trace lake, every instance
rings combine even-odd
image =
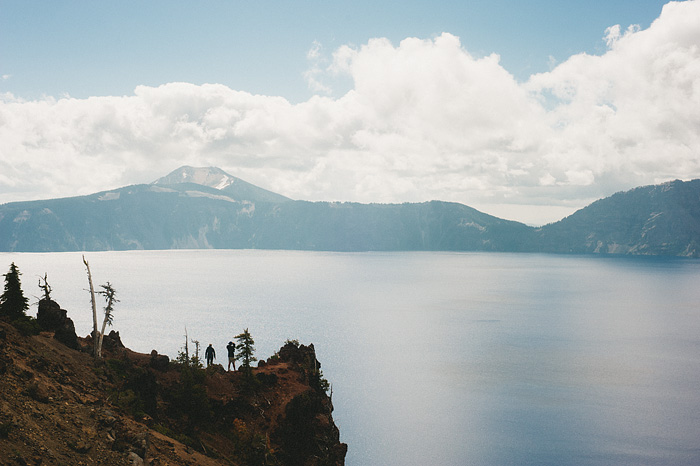
[[[341,253],[233,250],[176,251],[86,252],[96,286],[110,280],[119,294],[113,322],[127,347],[146,353],[154,349],[173,357],[184,344],[185,327],[191,339],[214,344],[220,363],[225,361],[225,344],[247,327],[255,339],[258,358],[270,357],[288,338],[314,344],[326,378],[333,384],[334,418],[348,447],[347,466],[568,465],[700,465],[700,261],[671,258],[634,258],[485,253]],[[0,253],[0,267],[5,274],[12,260],[19,266],[24,291],[33,303],[30,313],[35,316],[39,277],[47,273],[54,299],[68,312],[81,336],[91,332],[92,319],[86,275],[80,253]]]

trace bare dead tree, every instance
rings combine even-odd
[[[185,366],[189,366],[190,362],[188,342],[189,341],[187,329],[185,326],[185,340],[184,351],[178,351],[177,361],[181,364]]]
[[[91,273],[90,268],[88,263],[83,254],[83,261],[86,267],[89,284],[89,289],[91,297],[91,302],[93,314],[93,355],[96,359],[98,356],[98,345],[97,312],[95,294]]]
[[[44,298],[47,302],[50,301],[50,294],[52,290],[52,289],[47,280],[47,274],[46,272],[43,278],[43,285],[42,284],[42,279],[40,276],[39,279],[39,288],[43,291],[44,295]]]
[[[195,356],[198,360],[199,358],[200,344],[199,340],[194,340],[194,339],[190,341],[195,344]]]

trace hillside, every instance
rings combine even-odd
[[[570,253],[661,255],[700,257],[700,180],[685,182],[677,180],[659,185],[641,187],[597,201],[560,221],[537,230],[537,243],[540,250],[545,252]]]
[[[292,201],[286,198],[272,202],[269,195],[248,188],[235,180],[232,184],[217,170],[192,174],[186,167],[149,185],[136,185],[79,197],[5,204],[0,207],[0,251],[24,251],[28,252],[151,249],[241,248],[352,251],[385,250],[449,250],[518,251],[532,229],[520,223],[499,219],[463,205],[436,201],[418,204],[368,204]],[[212,185],[195,184],[192,180]]]
[[[198,369],[171,361],[164,355],[135,353],[123,347],[117,332],[105,337],[104,359],[96,363],[89,354],[90,338],[78,340],[78,349],[73,349],[56,339],[52,330],[32,336],[23,336],[12,326],[0,320],[0,465],[85,465],[96,464],[119,465],[170,465],[233,466],[258,465],[341,466],[348,446],[339,442],[339,433],[333,421],[331,400],[326,394],[313,347],[288,343],[275,355],[252,370],[252,380],[243,371],[227,372],[219,364],[206,369]]]
[[[437,201],[399,204],[371,204],[295,201],[249,184],[216,168],[183,167],[150,184],[136,185],[79,197],[0,204],[0,251],[40,252],[151,249],[273,249],[341,251],[478,251],[665,255],[700,257],[700,180],[642,187],[597,201],[561,221],[538,228],[498,218],[461,204]]]

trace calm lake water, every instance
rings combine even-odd
[[[327,253],[276,251],[206,251],[99,252],[87,254],[96,285],[110,281],[119,293],[113,325],[129,348],[147,353],[154,349],[173,357],[184,344],[185,326],[191,339],[213,344],[223,363],[226,343],[247,327],[255,339],[258,358],[270,357],[289,337],[314,344],[325,375],[333,384],[334,417],[349,448],[347,466],[538,465],[700,465],[700,261],[656,258],[614,258],[518,254],[458,253]],[[85,270],[79,253],[30,254],[0,253],[0,266],[4,274],[13,260],[19,267],[26,296],[39,296],[38,277],[47,273],[55,299],[68,311],[81,335],[89,334],[92,320]]]

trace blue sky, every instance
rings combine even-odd
[[[0,1],[0,202],[79,195],[154,180],[183,165],[217,166],[245,180],[295,199],[370,202],[419,202],[437,199],[463,203],[497,216],[537,224],[555,221],[599,198],[640,185],[700,177],[700,0],[673,2],[630,0],[576,2],[492,0],[486,1],[285,2],[161,1]]]
[[[306,100],[313,94],[303,76],[309,65],[305,55],[318,42],[327,55],[341,45],[366,43],[369,38],[385,37],[396,43],[407,37],[431,38],[445,31],[460,37],[464,47],[476,57],[499,53],[503,66],[519,80],[526,80],[530,74],[549,70],[551,59],[562,61],[574,54],[582,52],[597,54],[604,51],[603,34],[608,26],[638,24],[644,29],[660,14],[664,1],[631,0],[568,2],[550,0],[408,1],[227,2],[223,1],[0,1],[0,74],[9,75],[0,89],[25,98],[38,98],[45,95],[83,98],[96,95],[129,95],[137,85],[155,86],[176,81],[199,84],[216,83],[257,94],[282,96],[292,101]]]

